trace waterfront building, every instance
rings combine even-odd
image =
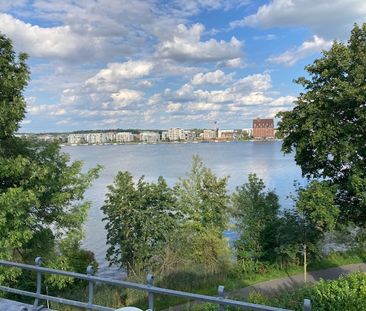
[[[104,142],[108,142],[110,143],[116,141],[116,133],[114,132],[105,132],[107,133],[102,133],[102,139]]]
[[[196,133],[193,131],[188,130],[184,130],[185,140],[194,140],[196,137]]]
[[[186,138],[185,132],[184,129],[178,128],[170,128],[168,131],[168,137],[170,141],[176,141],[185,140]]]
[[[106,142],[105,137],[103,134],[104,133],[87,133],[89,134],[85,134],[85,139],[88,144],[101,144],[105,142]]]
[[[253,121],[253,137],[256,139],[272,139],[275,137],[274,128],[274,120],[272,119],[262,119],[258,118],[254,120]]]
[[[115,134],[115,141],[119,143],[129,142],[133,142],[134,141],[134,137],[132,133],[128,132],[119,132]]]
[[[223,140],[232,140],[237,139],[237,132],[234,130],[218,130],[218,139]]]
[[[216,130],[212,130],[206,129],[203,132],[203,139],[205,140],[209,140],[216,139],[217,135],[217,131]]]
[[[168,139],[168,131],[163,131],[161,134],[161,140],[163,141],[167,141]]]
[[[77,134],[70,134],[69,133],[68,138],[67,140],[69,144],[82,144],[86,142],[84,135],[85,134],[81,134],[75,133]]]
[[[160,141],[160,134],[155,132],[141,132],[140,135],[140,140],[141,142],[150,143],[158,143],[156,142]]]

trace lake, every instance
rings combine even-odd
[[[293,203],[287,196],[294,192],[294,180],[304,183],[300,169],[295,163],[293,155],[283,155],[281,151],[281,141],[261,142],[246,141],[245,142],[159,144],[152,145],[142,144],[117,145],[69,146],[62,147],[63,151],[70,154],[72,160],[83,160],[85,170],[94,167],[98,164],[104,166],[100,176],[86,193],[86,200],[91,201],[91,207],[85,227],[86,231],[86,237],[83,243],[84,247],[94,252],[99,265],[99,274],[108,277],[112,277],[120,274],[116,268],[109,267],[105,259],[106,252],[104,223],[102,221],[103,215],[100,209],[105,199],[107,185],[111,184],[118,171],[122,170],[131,172],[136,181],[143,174],[147,181],[156,181],[159,176],[163,176],[171,187],[179,177],[185,177],[190,168],[192,156],[197,154],[202,158],[206,166],[212,169],[217,176],[230,176],[228,183],[228,189],[231,193],[237,186],[247,182],[247,175],[253,172],[263,179],[269,189],[274,189],[279,196],[282,207],[291,207]],[[227,231],[226,235],[230,237],[235,234]]]

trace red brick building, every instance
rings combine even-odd
[[[274,128],[274,120],[272,119],[262,119],[258,118],[254,120],[253,121],[253,138],[256,139],[262,139],[273,138],[275,137]]]

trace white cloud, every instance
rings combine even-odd
[[[273,63],[282,64],[286,66],[292,66],[298,61],[316,53],[320,52],[320,50],[324,49],[328,49],[332,46],[332,41],[328,41],[315,35],[311,41],[305,41],[297,48],[289,50],[277,56],[269,57],[268,61]]]
[[[84,58],[88,55],[93,54],[101,47],[101,41],[97,38],[90,38],[73,32],[69,26],[62,26],[43,28],[39,26],[26,23],[7,14],[0,13],[0,31],[10,37],[14,42],[17,49],[26,52],[31,56],[37,57],[76,58],[82,57]]]
[[[292,96],[283,96],[271,101],[270,106],[275,106],[273,107],[280,106],[280,107],[287,106],[292,106],[297,99],[296,97]]]
[[[232,75],[225,75],[224,71],[218,70],[217,70],[213,72],[203,73],[199,73],[194,76],[191,81],[192,85],[212,84],[224,84],[232,80]]]
[[[181,110],[182,106],[182,104],[180,103],[169,103],[167,107],[167,111],[170,112],[176,112],[180,110]]]
[[[136,103],[140,101],[143,97],[143,93],[134,90],[126,89],[122,89],[115,93],[111,94],[111,99],[112,97],[114,107],[118,108],[125,107],[132,103]]]
[[[229,42],[223,40],[219,41],[212,39],[205,41],[201,41],[201,37],[205,27],[201,24],[194,24],[191,28],[187,28],[185,25],[181,24],[170,32],[168,31],[161,37],[161,41],[157,46],[156,55],[161,58],[165,58],[183,62],[186,61],[201,61],[205,62],[225,60],[242,57],[242,50],[241,52],[242,43],[233,36]]]
[[[339,38],[343,38],[348,35],[351,28],[354,22],[363,22],[366,14],[366,2],[363,0],[274,0],[265,5],[260,6],[255,14],[244,17],[242,20],[231,22],[231,28],[248,26],[268,28],[282,26],[288,27],[292,26],[307,27],[312,30],[315,34],[319,35],[328,39]]]
[[[231,59],[219,62],[218,65],[219,67],[236,68],[241,68],[245,65],[242,59],[243,58],[235,58]]]
[[[121,81],[121,80],[134,79],[142,77],[149,75],[152,70],[154,66],[152,62],[142,60],[140,61],[134,61],[130,60],[123,63],[109,63],[106,68],[101,70],[95,75],[86,81],[86,85],[115,84]]]
[[[239,92],[242,93],[246,93],[262,91],[266,91],[272,87],[271,81],[271,77],[269,73],[265,73],[263,74],[257,74],[249,75],[243,78],[236,81],[231,88],[231,91],[235,93]]]

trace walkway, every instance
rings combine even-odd
[[[293,289],[298,286],[304,284],[304,278],[303,274],[299,274],[291,276],[276,279],[259,283],[243,288],[229,292],[225,295],[237,300],[239,299],[246,300],[251,292],[253,291],[265,294],[273,293],[278,290]],[[361,271],[366,272],[366,263],[361,263],[357,264],[352,264],[331,268],[316,271],[312,271],[308,272],[307,277],[307,283],[313,283],[317,282],[321,279],[330,280],[337,279],[339,276],[348,274],[357,271]],[[169,310],[180,311],[187,309],[187,304],[181,304],[169,308]],[[194,304],[198,304],[201,302],[191,302],[190,305]]]

